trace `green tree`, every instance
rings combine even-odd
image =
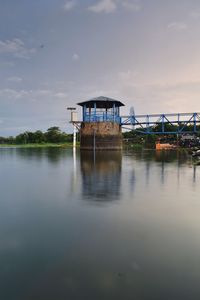
[[[39,130],[38,129],[35,133],[34,131],[34,143],[44,143],[46,140],[45,136],[43,132]]]
[[[23,132],[25,133],[22,133],[16,136],[15,140],[17,144],[27,144],[28,142],[28,132]]]
[[[47,142],[54,143],[58,143],[62,142],[62,134],[59,127],[53,126],[55,127],[50,127],[45,134],[46,140]]]

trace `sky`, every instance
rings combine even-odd
[[[121,115],[128,115],[132,105],[136,114],[187,112],[200,112],[200,1],[196,0],[37,0],[0,0],[0,136],[6,136],[15,135],[25,131],[45,130],[52,126],[59,126],[63,131],[70,132],[69,115],[68,106],[75,106],[77,102],[85,101],[95,96],[107,96],[122,101],[125,105],[121,111]],[[81,109],[77,107],[81,120]]]

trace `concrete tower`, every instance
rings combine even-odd
[[[120,107],[125,105],[119,101],[102,96],[83,102],[77,104],[82,106],[83,114],[83,121],[81,122],[80,137],[81,135],[80,147],[81,149],[90,150],[118,150],[122,148],[122,137],[121,128]]]

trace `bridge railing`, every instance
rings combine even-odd
[[[200,123],[200,113],[175,113],[171,114],[158,114],[144,115],[122,116],[121,119],[121,126],[130,126],[128,125],[134,126],[134,129],[143,133],[148,134],[178,134],[186,132],[196,132],[200,131],[200,129],[198,126]],[[170,131],[168,125],[171,125]],[[156,131],[153,129],[157,129]]]

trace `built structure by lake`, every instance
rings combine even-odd
[[[81,123],[80,132],[80,148],[86,150],[121,150],[122,146],[121,117],[120,116],[120,107],[125,105],[121,102],[107,97],[99,96],[101,97],[93,98],[84,102],[78,103],[82,108],[82,114],[83,118]]]

